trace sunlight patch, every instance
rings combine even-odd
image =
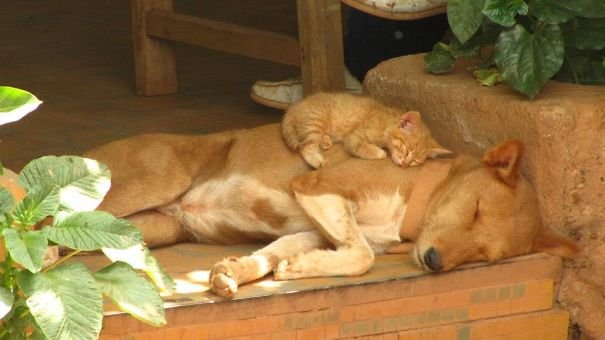
[[[196,270],[198,271],[193,271],[186,274],[187,278],[194,282],[208,282],[209,278],[209,271],[207,270]]]
[[[176,286],[174,291],[178,294],[186,294],[199,293],[204,292],[209,290],[209,287],[205,285],[194,283],[190,281],[181,279],[174,279]]]

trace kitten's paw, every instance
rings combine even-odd
[[[321,149],[326,150],[330,149],[333,143],[332,144],[332,140],[330,136],[326,134],[321,137],[320,143],[319,145]]]
[[[364,159],[382,159],[387,157],[387,153],[381,148],[374,144],[365,144],[352,151],[357,156]]]
[[[376,152],[376,159],[383,159],[387,157],[387,153],[383,150],[381,149]]]
[[[387,157],[387,153],[383,150],[377,147],[375,148],[369,149],[364,152],[362,158],[369,159],[383,159]]]
[[[303,153],[302,155],[305,160],[309,165],[315,169],[318,169],[326,166],[326,162],[322,155],[318,153],[306,153],[308,154]]]

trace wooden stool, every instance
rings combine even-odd
[[[174,50],[171,41],[177,41],[222,51],[289,65],[300,66],[305,94],[321,91],[336,91],[344,89],[344,68],[342,38],[341,13],[339,0],[297,0],[298,39],[287,35],[244,27],[228,23],[175,13],[173,9],[173,0],[131,0],[136,81],[137,93],[148,96],[176,93],[178,88]]]

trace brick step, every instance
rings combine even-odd
[[[530,313],[512,316],[501,317],[483,320],[459,323],[399,332],[384,333],[359,338],[365,340],[375,339],[392,340],[442,340],[450,339],[461,340],[481,340],[486,339],[509,340],[567,340],[569,312],[557,309],[547,311]]]
[[[235,337],[269,335],[279,335],[283,338],[314,335],[313,339],[330,338],[345,338],[423,328],[521,313],[550,309],[552,305],[553,282],[550,278],[526,282],[455,291],[444,293],[376,302],[332,307],[324,309],[275,315],[264,315],[262,307],[256,309],[257,317],[245,319],[234,319],[211,322],[181,329],[166,329],[130,334],[133,339],[148,339],[151,335],[156,336],[163,335],[166,339],[179,338],[169,334],[180,334],[184,332],[204,338],[213,339],[222,339]],[[314,304],[311,299],[308,304]]]
[[[153,251],[155,255],[177,282],[177,293],[166,298],[168,326],[158,329],[144,324],[108,305],[102,333],[103,339],[191,339],[266,336],[325,338],[364,336],[472,322],[477,320],[521,314],[552,309],[554,284],[561,274],[561,262],[559,258],[543,254],[536,254],[517,258],[490,265],[476,264],[443,274],[427,274],[417,269],[406,255],[380,255],[372,271],[362,276],[350,278],[323,278],[276,282],[269,277],[241,288],[235,300],[226,300],[209,293],[205,282],[210,264],[226,256],[247,254],[259,246],[220,247],[192,244],[185,244]],[[89,256],[78,259],[94,270],[106,264],[100,256]]]

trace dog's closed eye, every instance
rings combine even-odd
[[[473,221],[477,221],[478,220],[480,215],[479,210],[479,200],[477,200],[476,205],[475,211],[474,214]]]

